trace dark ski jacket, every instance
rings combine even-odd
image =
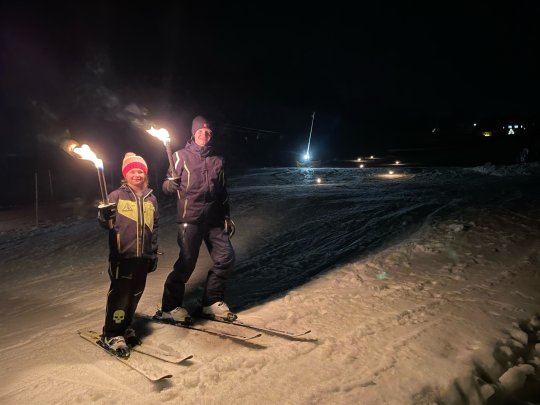
[[[173,158],[175,172],[172,176],[179,178],[179,188],[176,192],[170,180],[165,180],[162,189],[167,194],[176,193],[178,197],[177,204],[177,223],[205,223],[212,226],[223,226],[225,217],[230,215],[229,199],[226,188],[223,157],[215,155],[210,145],[200,147],[191,138],[184,148],[174,153]]]
[[[141,258],[156,259],[158,247],[157,243],[159,214],[157,200],[153,194],[151,189],[147,188],[140,197],[136,195],[132,189],[126,184],[123,185],[109,194],[109,202],[115,203],[117,207],[117,211],[115,216],[112,220],[112,229],[109,229],[109,243],[110,253],[109,260],[113,261],[118,259],[137,258]],[[103,225],[108,228],[108,223],[98,216],[98,218]]]

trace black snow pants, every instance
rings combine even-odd
[[[168,276],[165,283],[162,301],[162,310],[168,312],[177,307],[182,307],[185,291],[185,285],[194,271],[202,242],[204,241],[210,254],[213,264],[207,275],[204,291],[202,304],[206,306],[224,300],[226,282],[233,268],[235,256],[229,237],[222,227],[209,227],[204,224],[185,224],[178,224],[178,232],[177,241],[180,248],[179,256],[173,267],[173,271]]]
[[[123,259],[109,262],[109,269],[108,271],[111,283],[107,298],[107,303],[105,324],[103,328],[103,334],[107,337],[119,336],[123,335],[126,329],[131,324],[139,301],[142,296],[145,286],[148,272],[152,263],[151,259],[137,258]]]

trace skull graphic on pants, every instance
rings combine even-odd
[[[121,310],[116,310],[113,314],[113,320],[116,322],[114,323],[120,324],[125,318],[125,311]]]

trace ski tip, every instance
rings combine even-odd
[[[151,380],[152,382],[156,382],[160,381],[164,379],[172,378],[174,376],[171,374],[166,374],[168,375],[161,376],[157,378],[152,378]]]
[[[244,340],[251,340],[262,336],[262,333],[258,333],[256,334],[245,338]]]

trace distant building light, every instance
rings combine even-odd
[[[484,137],[488,137],[492,136],[492,133],[490,131],[486,131],[482,133]]]
[[[511,127],[508,128],[510,128],[508,132],[508,135],[512,135],[515,134],[515,133]]]
[[[359,168],[360,166],[360,168],[364,168],[364,164],[360,164]]]
[[[391,169],[388,173],[391,175],[394,174],[394,173]]]
[[[514,125],[514,127],[516,130],[519,126],[518,125]]]
[[[396,165],[399,165],[400,163],[399,159],[398,161],[397,159],[395,162]]]
[[[374,159],[374,155],[372,155],[371,154],[370,159]]]

